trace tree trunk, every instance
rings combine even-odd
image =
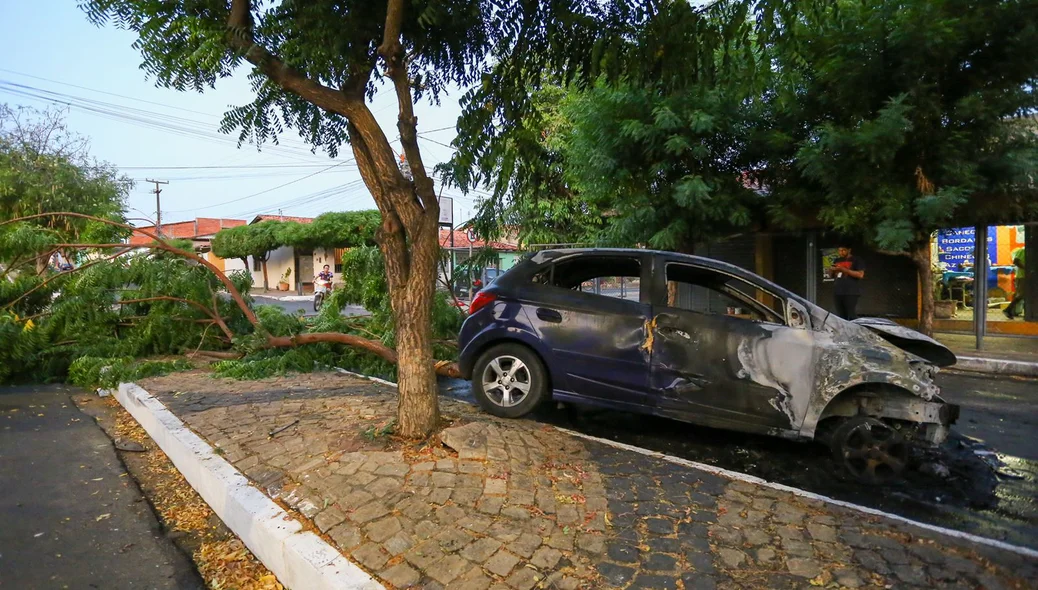
[[[435,363],[432,353],[432,301],[435,294],[436,273],[439,250],[436,220],[426,216],[410,247],[410,257],[407,251],[408,245],[401,230],[386,233],[380,244],[384,255],[392,305],[394,310],[399,392],[397,432],[404,437],[423,438],[436,429],[440,420]]]
[[[909,255],[916,268],[921,294],[921,308],[919,320],[919,331],[928,336],[933,335],[934,303],[934,285],[930,246],[930,241],[926,240],[913,243],[910,247]]]
[[[262,258],[261,262],[263,277],[263,284],[264,292],[268,292],[269,290],[268,274],[267,269],[267,262],[266,258]]]

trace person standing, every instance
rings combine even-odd
[[[1013,263],[1016,267],[1015,272],[1015,291],[1012,299],[1009,305],[1003,312],[1008,319],[1012,320],[1019,316],[1023,316],[1024,312],[1025,284],[1025,247],[1020,247],[1012,252]]]
[[[850,247],[842,246],[837,249],[839,256],[828,270],[829,276],[835,279],[834,292],[835,306],[837,315],[849,321],[856,319],[856,307],[862,292],[862,281],[865,275],[865,265],[858,257],[854,256]]]

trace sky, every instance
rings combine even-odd
[[[74,0],[0,0],[0,103],[40,108],[57,107],[66,109],[69,129],[90,139],[91,155],[116,166],[136,183],[128,197],[129,215],[154,221],[156,209],[154,186],[145,179],[166,180],[161,193],[162,223],[205,217],[249,219],[258,214],[313,216],[323,212],[375,208],[374,202],[361,182],[348,145],[343,145],[335,161],[319,150],[315,155],[299,137],[288,131],[278,146],[237,145],[237,136],[218,132],[220,117],[230,107],[252,102],[246,66],[204,93],[158,88],[140,68],[141,55],[131,47],[137,36],[112,26],[100,28],[92,25]],[[440,105],[416,104],[421,150],[428,169],[450,157],[452,152],[447,146],[455,136],[454,125],[460,112],[456,93],[441,97]],[[388,137],[396,136],[396,100],[389,87],[380,89],[370,104]],[[475,197],[447,187],[442,194],[453,198],[455,224],[471,216]]]

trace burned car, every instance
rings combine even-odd
[[[579,249],[542,251],[523,260],[476,296],[459,336],[461,373],[472,381],[474,395],[484,410],[499,417],[521,417],[549,399],[654,415],[706,426],[830,444],[836,460],[862,481],[881,482],[898,475],[906,465],[909,443],[940,444],[958,416],[958,407],[943,401],[933,380],[939,367],[955,364],[955,356],[935,340],[885,320],[846,321],[767,280],[736,266],[708,258],[648,250]]]

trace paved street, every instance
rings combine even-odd
[[[72,390],[62,386],[0,388],[0,587],[15,589],[94,588],[190,589],[203,587],[190,561],[160,532],[158,522],[116,456],[110,440],[88,415],[82,414],[68,398]]]
[[[498,420],[467,404],[444,398],[443,413],[453,424],[440,434],[440,444],[410,445],[383,435],[396,413],[396,391],[367,381],[334,374],[298,375],[255,382],[220,381],[197,372],[145,380],[141,384],[220,450],[221,454],[261,487],[312,520],[351,559],[394,587],[530,590],[537,585],[559,588],[794,588],[836,585],[851,588],[1021,588],[1038,575],[1035,562],[1006,551],[976,547],[965,541],[796,496],[578,438],[531,420]],[[272,439],[267,432],[289,425]]]
[[[945,372],[937,378],[947,399],[963,406],[955,434],[937,456],[924,459],[948,465],[952,475],[946,479],[911,470],[904,481],[878,489],[862,485],[835,468],[828,449],[818,445],[688,425],[679,422],[629,413],[578,407],[562,409],[547,407],[536,416],[538,420],[593,435],[740,472],[937,525],[1038,548],[1038,463],[1035,459],[1034,430],[1038,414],[1038,380],[963,375]],[[468,382],[457,380],[441,380],[443,394],[473,403]],[[997,472],[988,467],[985,458],[1002,463]],[[982,440],[985,444],[975,445],[961,434]]]
[[[301,296],[296,296],[291,299],[283,299],[284,296],[279,296],[258,294],[254,292],[252,295],[255,299],[257,305],[274,305],[280,307],[288,313],[293,314],[301,313],[305,315],[314,315],[312,296],[302,299]],[[346,306],[341,314],[345,316],[366,315],[369,313],[363,308],[358,306]]]

